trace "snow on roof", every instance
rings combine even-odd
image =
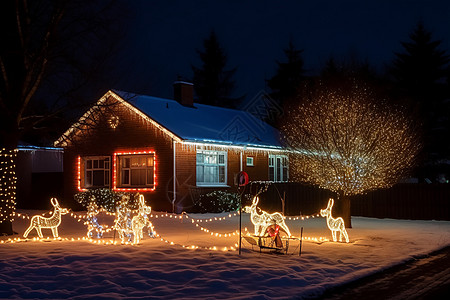
[[[183,106],[178,101],[136,94],[113,90],[118,96],[167,129],[182,139],[187,141],[211,143],[245,146],[255,146],[273,148],[278,148],[282,146],[279,140],[279,132],[273,127],[251,115],[249,112],[225,108],[194,103],[194,107]]]

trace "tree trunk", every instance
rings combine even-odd
[[[0,234],[13,235],[12,223],[13,215],[15,211],[16,189],[16,176],[15,171],[16,157],[16,153],[14,149],[9,149],[1,148],[0,151]]]
[[[343,194],[345,193],[339,193],[339,197],[338,201],[339,205],[338,212],[339,212],[339,216],[343,218],[346,228],[352,228],[351,217],[351,205],[350,196],[346,195]]]

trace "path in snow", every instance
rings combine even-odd
[[[444,299],[450,297],[450,246],[419,258],[410,260],[404,264],[398,265],[379,273],[363,278],[344,286],[333,288],[328,291],[318,299],[325,300],[368,299]]]

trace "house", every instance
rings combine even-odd
[[[235,187],[234,178],[240,170],[248,173],[250,180],[273,181],[288,181],[288,159],[280,143],[278,131],[248,112],[193,103],[193,84],[177,80],[174,84],[174,100],[165,99],[110,90],[54,143],[55,147],[64,147],[64,179],[65,201],[72,199],[75,193],[94,188],[108,188],[118,191],[141,192],[154,210],[179,211],[189,209],[199,194],[214,190],[229,190]]]

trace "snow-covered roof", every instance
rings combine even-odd
[[[183,140],[188,141],[230,145],[263,147],[268,148],[280,148],[282,146],[279,140],[279,133],[276,129],[264,122],[258,119],[248,112],[244,111],[212,106],[194,103],[194,107],[183,106],[178,101],[149,96],[133,94],[121,91],[113,90],[114,93],[144,114]]]

